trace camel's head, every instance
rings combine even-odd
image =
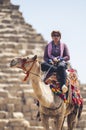
[[[17,58],[13,59],[10,63],[10,67],[13,67],[22,69],[26,75],[24,79],[24,81],[26,81],[29,75],[29,73],[32,73],[30,71],[32,70],[33,66],[35,63],[35,61],[38,61],[36,60],[37,58],[36,54],[34,57],[30,58],[29,57],[25,58]]]
[[[13,59],[10,63],[10,67],[12,67],[24,69],[25,66],[28,62],[28,66],[34,62],[37,58],[37,55],[33,56],[35,57],[29,58],[30,57],[24,58],[17,58]]]

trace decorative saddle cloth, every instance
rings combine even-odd
[[[77,106],[83,106],[83,99],[80,93],[79,84],[79,82],[76,70],[72,69],[68,69],[67,72],[67,76],[66,85],[68,88],[70,84],[71,89],[70,87],[71,91],[72,95],[71,93],[72,96],[72,104],[76,105]],[[48,76],[48,80],[47,78],[45,82],[47,83],[45,84],[50,84],[50,87],[52,91],[53,92],[59,96],[63,99],[65,103],[66,103],[70,102],[68,100],[68,91],[66,94],[62,93],[61,88],[60,90],[60,85],[56,78],[56,74],[55,73],[53,74],[49,77]]]

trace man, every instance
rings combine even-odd
[[[61,44],[60,38],[61,40],[61,35],[60,31],[52,31],[51,34],[52,41],[49,43],[48,44],[45,48],[44,55],[44,59],[45,63],[41,64],[41,67],[43,71],[49,71],[48,74],[50,74],[55,71],[56,72],[56,76],[59,82],[60,82],[60,86],[63,93],[66,93],[68,89],[66,85],[65,86],[66,82],[66,76],[67,78],[66,72],[66,63],[69,59],[70,61],[70,57],[68,49],[66,44],[62,43]],[[51,64],[53,63],[56,65],[54,66],[49,65]],[[47,75],[44,80],[45,82],[45,80],[47,77]]]

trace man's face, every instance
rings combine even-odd
[[[59,34],[55,33],[52,35],[52,39],[56,42],[60,41],[61,38]]]

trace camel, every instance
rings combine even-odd
[[[53,124],[54,122],[53,129],[56,130],[62,130],[65,118],[67,117],[67,120],[68,130],[73,130],[76,126],[78,119],[81,114],[81,112],[80,108],[74,106],[71,102],[71,92],[69,88],[69,103],[64,103],[64,101],[57,95],[53,93],[48,85],[44,85],[46,84],[42,81],[41,68],[40,62],[38,60],[36,55],[30,58],[29,57],[25,58],[16,58],[12,60],[11,61],[10,66],[13,67],[19,68],[23,70],[26,74],[25,80],[29,77],[32,83],[32,87],[37,98],[37,99],[40,103],[40,110],[41,118],[43,125],[43,126],[45,130],[49,130],[49,118],[53,118]]]

